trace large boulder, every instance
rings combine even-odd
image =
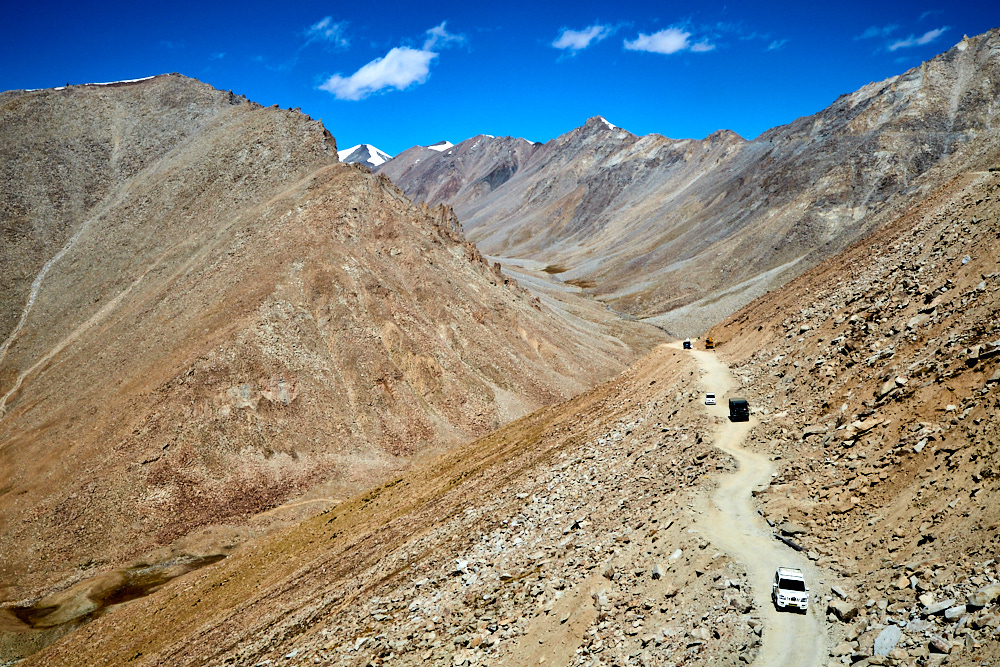
[[[848,622],[854,619],[858,613],[858,608],[854,605],[848,602],[841,600],[833,600],[828,603],[827,613],[833,613],[841,622]]]

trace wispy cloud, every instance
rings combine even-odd
[[[331,16],[326,16],[305,30],[305,34],[307,38],[306,44],[317,42],[325,42],[337,48],[346,49],[349,45],[349,40],[345,33],[347,22],[334,22]]]
[[[445,48],[451,45],[460,45],[466,43],[466,37],[461,34],[455,34],[449,33],[446,29],[446,20],[442,23],[426,31],[427,36],[422,50],[429,51],[435,49]]]
[[[919,18],[919,22],[931,17],[939,15],[944,14],[944,10],[929,10],[922,13]]]
[[[705,52],[713,50],[715,46],[706,38],[692,44],[690,40],[692,34],[684,29],[673,26],[649,35],[641,33],[633,40],[624,40],[624,47],[628,50],[649,52],[663,54],[671,54],[687,50],[694,52]]]
[[[881,38],[887,37],[898,29],[900,27],[895,24],[889,24],[884,26],[870,26],[860,35],[853,38],[856,41],[864,39]]]
[[[916,46],[928,44],[934,41],[950,28],[948,25],[943,27],[934,29],[929,31],[918,37],[911,35],[907,38],[898,40],[892,43],[887,47],[890,52],[903,48],[908,48]]]
[[[210,54],[209,59],[212,60],[218,60],[222,59],[226,56],[226,52],[218,52]]]
[[[449,33],[446,29],[446,22],[425,31],[426,38],[423,47],[419,49],[403,46],[393,48],[384,56],[371,61],[349,76],[334,74],[318,87],[335,95],[338,99],[355,101],[363,99],[382,90],[390,89],[403,90],[411,86],[425,83],[429,76],[431,63],[440,56],[434,49],[440,49],[466,42],[465,36]]]
[[[784,45],[789,41],[786,39],[782,39],[780,40],[774,40],[767,46],[766,51],[776,51],[784,47]]]
[[[563,28],[560,34],[551,44],[554,48],[562,50],[567,50],[572,53],[585,49],[593,43],[598,42],[613,34],[614,30],[611,26],[596,24],[580,30],[574,30],[567,28]]]

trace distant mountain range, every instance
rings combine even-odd
[[[370,144],[359,144],[349,148],[338,151],[338,157],[341,162],[362,164],[372,169],[376,169],[394,157]],[[429,146],[419,148],[436,152],[442,152],[446,151],[454,146],[451,142],[443,140]]]
[[[678,335],[698,333],[744,304],[844,248],[920,200],[941,183],[961,171],[997,165],[1000,140],[996,119],[1000,94],[1000,37],[997,30],[964,40],[945,53],[909,71],[841,96],[827,109],[768,131],[750,142],[725,129],[699,140],[634,135],[599,117],[543,145],[516,138],[478,135],[442,152],[418,146],[377,168],[415,200],[452,205],[470,240],[513,270],[530,272],[577,288],[629,316],[649,319]]]

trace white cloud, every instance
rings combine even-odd
[[[664,54],[671,54],[689,48],[689,33],[678,28],[671,27],[649,35],[641,33],[637,38],[631,41],[625,40],[624,45],[627,50],[643,51]]]
[[[425,31],[426,37],[423,47],[419,49],[406,46],[392,48],[384,57],[373,60],[348,77],[336,74],[329,78],[318,87],[332,93],[339,99],[357,101],[385,89],[404,90],[412,85],[425,83],[429,76],[431,62],[440,55],[436,51],[450,46],[466,43],[465,35],[449,33],[446,28],[446,21]]]
[[[345,35],[344,30],[346,26],[346,22],[334,22],[331,16],[326,16],[306,30],[306,34],[309,43],[317,41],[327,42],[339,48],[347,48],[349,45],[349,41]]]
[[[610,26],[597,24],[586,28],[582,30],[572,30],[565,27],[558,37],[550,44],[555,48],[563,50],[568,49],[573,53],[588,47],[594,42],[598,42],[609,36],[614,32]]]
[[[693,52],[706,52],[714,50],[715,46],[706,38],[694,44],[690,42],[691,33],[680,28],[671,27],[649,35],[641,33],[633,41],[625,40],[624,47],[628,50],[641,51],[664,54],[672,54],[680,51],[689,50]]]
[[[423,51],[430,51],[434,49],[444,48],[453,44],[461,44],[465,43],[466,39],[464,35],[458,35],[449,33],[446,29],[446,20],[442,23],[426,31],[427,38],[423,47]]]
[[[924,45],[934,41],[950,28],[947,26],[928,31],[919,37],[915,37],[911,35],[905,39],[901,39],[894,42],[887,47],[889,51],[895,51],[901,48],[907,48],[920,45]]]
[[[407,47],[397,47],[390,50],[384,57],[373,60],[348,77],[343,77],[338,74],[332,76],[318,87],[334,94],[340,100],[360,100],[374,93],[387,88],[402,90],[413,84],[422,84],[428,79],[430,62],[439,55],[431,51],[414,49]]]
[[[765,51],[775,51],[780,49],[787,43],[788,39],[782,39],[780,40],[775,40],[770,43]]]
[[[899,26],[894,24],[890,24],[883,26],[869,26],[861,35],[854,37],[855,41],[864,39],[868,39],[880,37],[886,37],[893,32],[898,29]]]

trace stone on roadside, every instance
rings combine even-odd
[[[848,622],[854,619],[858,613],[857,607],[845,601],[837,600],[833,600],[828,603],[827,613],[831,613],[835,615],[837,619],[843,622]]]
[[[662,564],[657,563],[653,568],[651,575],[653,579],[661,579],[664,575],[666,571],[665,568]]]
[[[789,537],[807,533],[807,528],[793,522],[785,522],[777,526],[777,528],[781,534]]]
[[[966,605],[958,605],[949,608],[945,611],[944,615],[947,620],[952,621],[957,620],[966,614]]]
[[[895,625],[889,625],[881,631],[874,641],[873,654],[877,656],[887,656],[895,647],[901,637],[901,629]]]
[[[1000,597],[1000,583],[994,583],[980,588],[969,597],[968,604],[977,607],[983,607]]]
[[[943,654],[947,654],[951,652],[952,648],[952,643],[940,636],[935,635],[930,639],[928,647],[931,652]]]
[[[956,599],[950,598],[945,600],[926,606],[922,613],[925,616],[931,616],[943,612],[956,604]]]
[[[855,647],[849,642],[844,641],[831,648],[830,655],[834,657],[840,657],[850,655],[853,651]]]
[[[803,439],[813,435],[819,435],[824,433],[828,430],[826,426],[822,424],[811,424],[813,425],[806,426],[803,431]]]

